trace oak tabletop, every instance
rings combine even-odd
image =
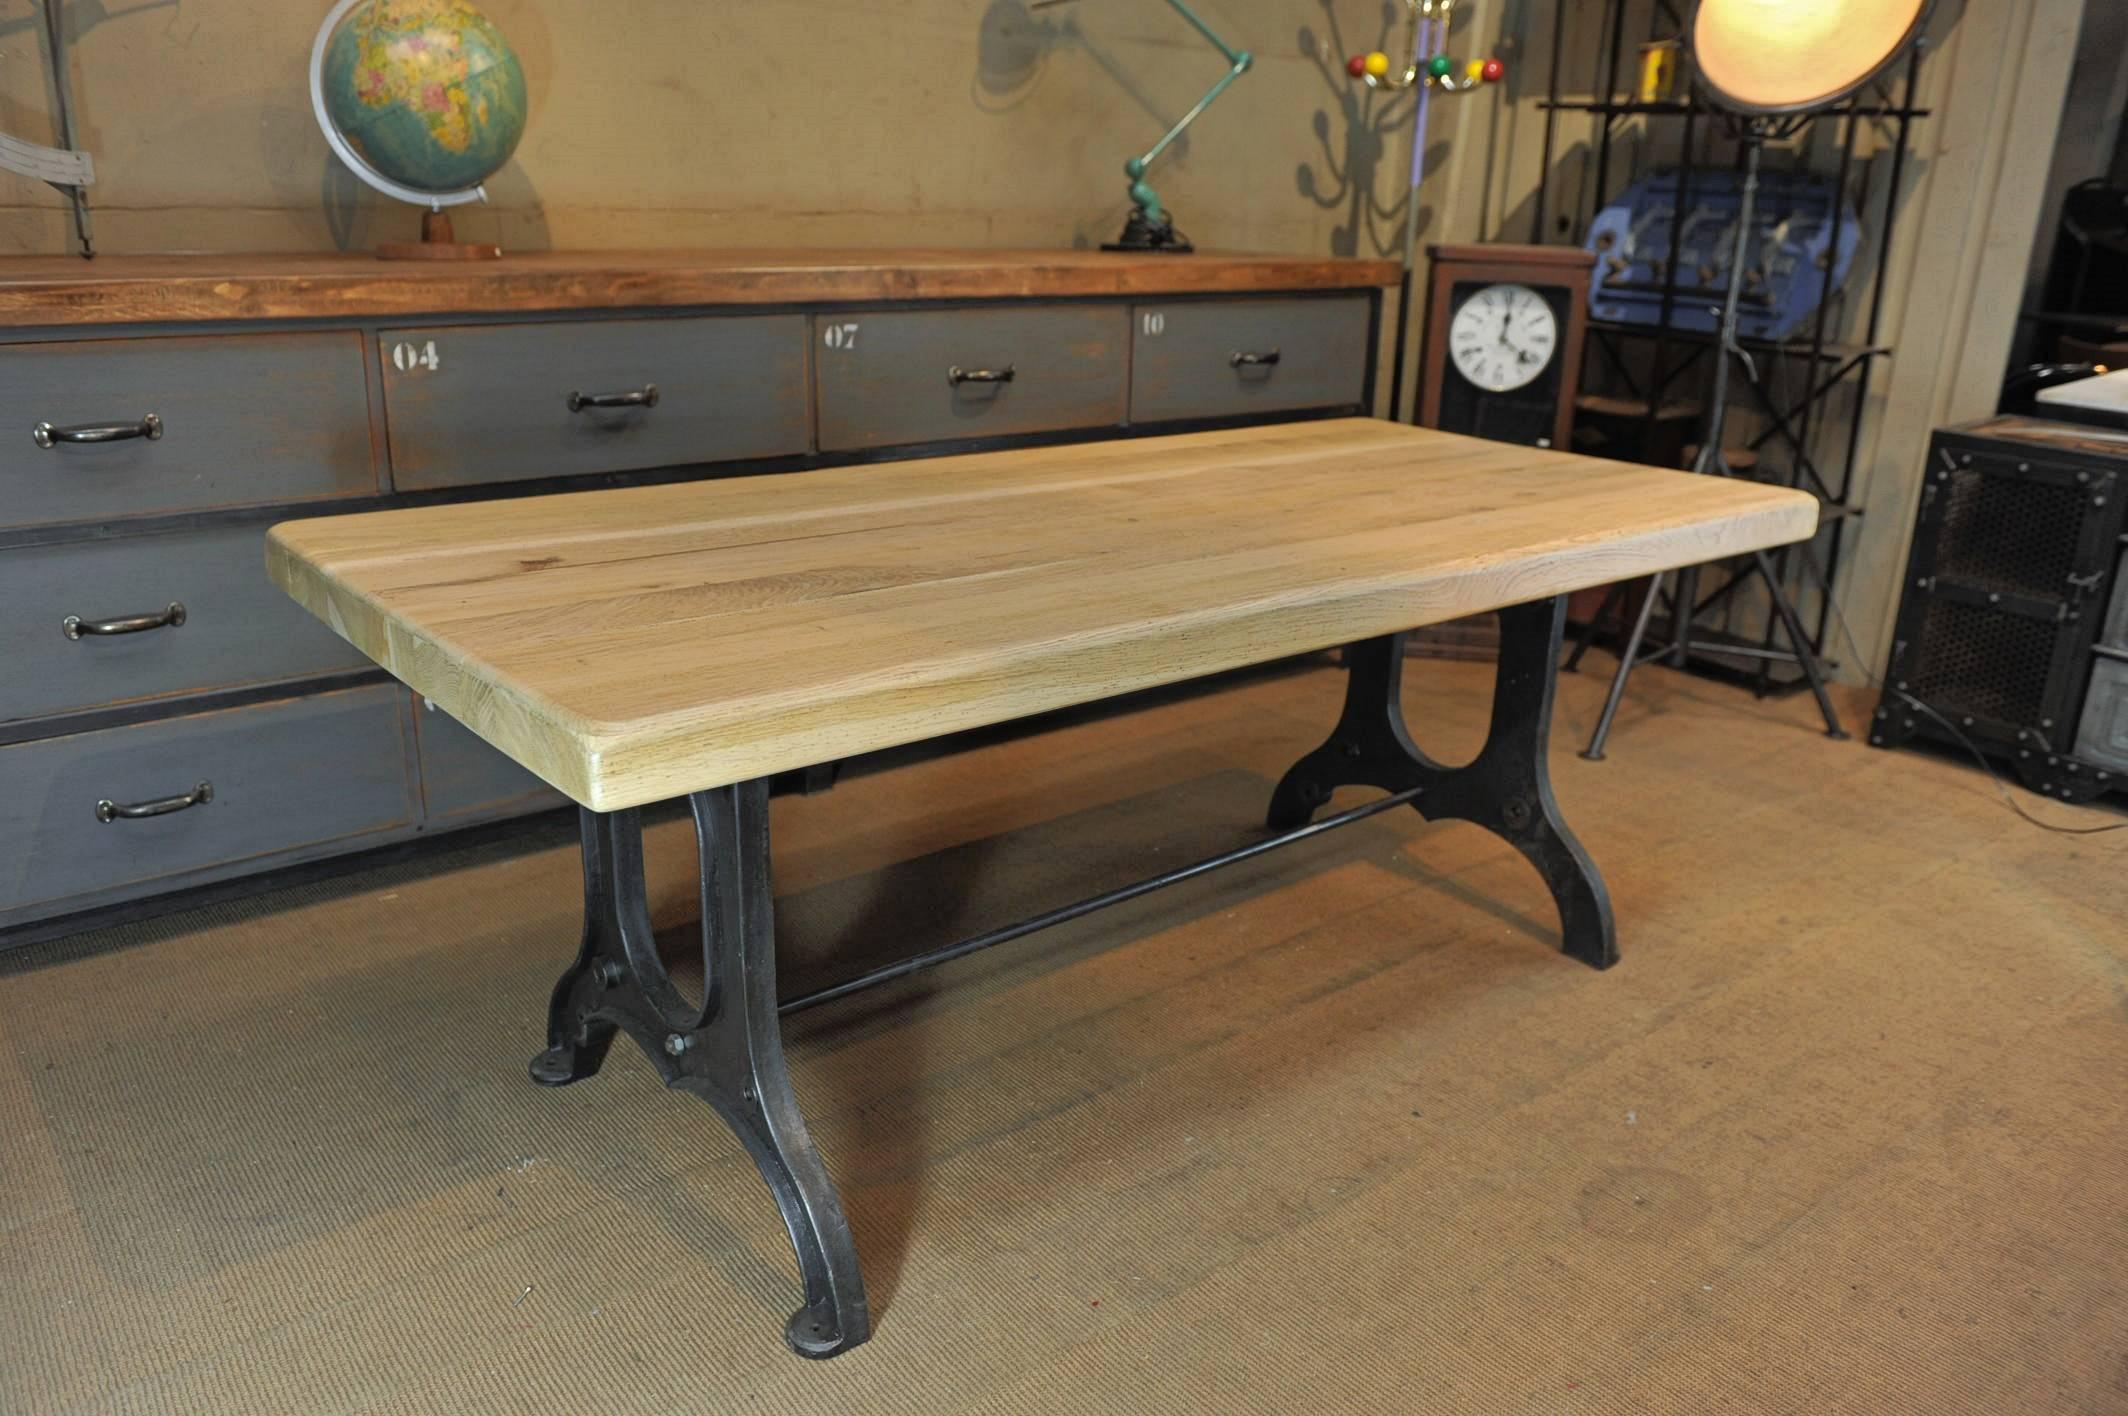
[[[282,523],[268,536],[267,568],[276,583],[356,646],[486,740],[586,807],[616,809],[1808,537],[1817,525],[1817,502],[1804,492],[1494,443],[1372,419],[1353,418],[963,455],[901,463],[382,511]]]

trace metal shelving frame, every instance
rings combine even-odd
[[[1741,341],[1757,358],[1757,367],[1739,367],[1737,383],[1766,425],[1745,444],[1754,454],[1772,445],[1784,454],[1788,466],[1772,476],[1817,495],[1823,505],[1824,547],[1822,563],[1812,543],[1781,550],[1775,561],[1784,584],[1799,563],[1818,592],[1810,628],[1813,651],[1824,661],[1833,607],[1831,589],[1846,544],[1847,523],[1862,514],[1851,498],[1874,365],[1893,351],[1880,337],[1885,286],[1913,122],[1930,115],[1915,104],[1923,45],[1916,44],[1900,67],[1880,85],[1810,118],[1800,137],[1826,122],[1840,128],[1836,193],[1847,195],[1854,176],[1857,138],[1864,123],[1884,121],[1894,125],[1881,227],[1875,234],[1875,265],[1862,292],[1851,283],[1817,305],[1806,339]],[[1560,57],[1566,46],[1568,0],[1555,0],[1544,118],[1542,179],[1535,203],[1532,240],[1544,243],[1560,115],[1579,112],[1597,117],[1593,191],[1586,210],[1574,210],[1567,238],[1578,245],[1589,222],[1611,196],[1612,146],[1620,120],[1637,116],[1680,120],[1677,211],[1689,210],[1695,145],[1721,129],[1718,117],[1689,86],[1683,99],[1642,103],[1621,82],[1629,11],[1644,9],[1636,0],[1604,0],[1600,98],[1574,99],[1561,93]],[[1674,327],[1678,262],[1665,261],[1659,323],[1650,326],[1592,319],[1586,359],[1598,358],[1644,407],[1637,420],[1636,453],[1645,459],[1665,401],[1688,376],[1703,371],[1717,336]],[[1801,688],[1804,676],[1775,674],[1775,662],[1794,658],[1774,648],[1774,619],[1769,615],[1759,643],[1735,639],[1757,691]],[[1691,7],[1671,0],[1645,0],[1648,41],[1682,37]],[[1850,343],[1829,338],[1834,299],[1866,302],[1862,338]],[[1853,390],[1844,412],[1844,438],[1835,433],[1836,457],[1820,460],[1811,449],[1842,412],[1828,401],[1846,386]],[[1688,610],[1695,617],[1731,596],[1746,578],[1735,574]],[[1788,397],[1775,370],[1798,363],[1808,372],[1801,393]],[[1829,249],[1837,250],[1846,213],[1844,201],[1833,202]],[[1648,345],[1644,374],[1637,375],[1625,348],[1630,341]],[[1855,209],[1867,215],[1874,195],[1865,187]],[[1736,637],[1696,629],[1694,641]]]

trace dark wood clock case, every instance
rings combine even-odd
[[[1434,245],[1425,325],[1419,366],[1419,421],[1421,425],[1533,445],[1545,437],[1552,448],[1568,451],[1584,342],[1592,255],[1576,247],[1497,244]],[[1561,329],[1557,358],[1534,383],[1506,395],[1479,390],[1463,379],[1448,357],[1448,329],[1460,290],[1503,282],[1519,283],[1537,291],[1552,307]]]

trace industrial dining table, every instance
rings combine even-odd
[[[267,538],[267,571],[290,595],[383,667],[580,805],[585,911],[578,955],[556,984],[533,1080],[559,1086],[593,1075],[618,1031],[641,1045],[667,1084],[707,1100],[751,1153],[787,1224],[805,1293],[784,1334],[798,1354],[825,1358],[865,1341],[872,1325],[851,1230],[795,1100],[781,1046],[780,1015],[1400,805],[1495,831],[1537,867],[1557,904],[1564,953],[1600,969],[1617,959],[1613,914],[1600,875],[1561,819],[1548,780],[1546,746],[1568,592],[1805,539],[1816,527],[1815,499],[1793,490],[1487,442],[1370,419],[1349,418],[951,456],[901,463],[412,508],[284,522]],[[778,996],[770,877],[768,780],[777,774],[1335,646],[1347,647],[1346,703],[1325,743],[1298,761],[1270,793],[1267,835],[1234,851],[793,999]],[[1502,626],[1489,737],[1472,762],[1448,768],[1414,745],[1400,706],[1404,630],[1492,610]],[[646,901],[640,807],[683,797],[691,808],[701,872],[703,997],[687,1000],[660,963]],[[1337,787],[1377,787],[1387,795],[1318,820]]]

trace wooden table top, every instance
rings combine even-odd
[[[88,262],[72,256],[0,256],[0,328],[137,323],[408,316],[428,314],[944,299],[1133,296],[1371,288],[1396,284],[1400,268],[1393,261],[1209,252],[1178,255],[1066,250],[897,249],[855,250],[664,250],[530,253],[491,261],[384,261],[367,254],[105,255]]]
[[[581,804],[608,811],[1802,538],[1816,527],[1817,502],[1805,493],[1491,442],[1356,418],[957,456],[903,463],[385,511],[281,523],[268,536],[267,570],[286,591],[391,672]]]

